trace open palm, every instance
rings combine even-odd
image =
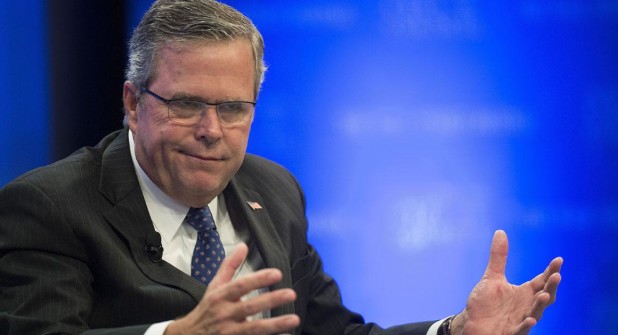
[[[559,257],[552,260],[544,272],[522,285],[512,285],[506,280],[505,273],[506,260],[508,251],[508,242],[506,234],[502,231],[497,231],[493,238],[488,266],[481,280],[474,288],[469,296],[465,310],[453,320],[452,334],[481,335],[485,334],[498,335],[523,335],[528,333],[541,317],[545,309],[555,301],[557,288],[561,278],[559,273],[563,260]]]

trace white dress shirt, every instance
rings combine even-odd
[[[163,192],[146,174],[136,160],[134,143],[132,133],[129,132],[130,151],[140,187],[146,203],[155,230],[160,233],[163,249],[163,260],[190,275],[191,271],[191,262],[193,251],[197,241],[197,231],[188,224],[183,222],[189,208],[173,199]],[[233,225],[228,213],[223,195],[219,195],[208,204],[223,244],[226,255],[230,255],[241,242],[250,246],[249,255],[237,271],[234,278],[245,275],[264,267],[264,263],[256,248],[251,246],[248,228],[244,225],[238,224]],[[144,335],[160,335],[164,333],[166,327],[172,321],[166,321],[151,326]],[[242,298],[247,299],[268,291],[268,287],[251,292]],[[265,318],[270,316],[270,312],[266,311],[247,318],[252,319]]]

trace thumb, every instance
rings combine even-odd
[[[494,233],[490,251],[490,255],[487,267],[485,273],[485,277],[490,278],[494,278],[503,277],[505,274],[506,261],[508,252],[508,241],[506,233],[502,230],[499,230]]]

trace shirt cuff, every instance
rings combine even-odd
[[[144,335],[163,335],[167,327],[172,321],[170,320],[171,321],[162,322],[154,324],[151,325],[146,331]]]
[[[451,316],[449,316],[438,321],[433,324],[432,325],[428,330],[426,334],[427,335],[437,335],[437,332],[441,324],[449,318]],[[149,335],[148,333],[147,335]]]

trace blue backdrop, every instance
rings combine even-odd
[[[0,1],[0,186],[27,170],[48,163],[50,155],[48,90],[47,79],[48,81],[46,34],[46,15],[43,0]]]
[[[285,165],[297,176],[307,193],[310,238],[325,260],[325,269],[339,281],[346,305],[384,326],[416,320],[436,319],[462,310],[468,293],[484,271],[493,230],[506,229],[512,243],[506,272],[510,281],[518,284],[541,272],[552,257],[560,255],[566,259],[557,304],[551,307],[532,334],[612,334],[618,326],[618,173],[618,0],[576,0],[554,1],[528,0],[485,2],[469,0],[263,1],[228,0],[254,20],[266,39],[266,61],[270,67],[258,104],[249,150]],[[42,1],[0,2],[0,97],[2,102],[0,183],[5,183],[19,173],[48,160],[46,67]],[[130,31],[151,1],[130,1]],[[28,15],[13,14],[28,9]]]

